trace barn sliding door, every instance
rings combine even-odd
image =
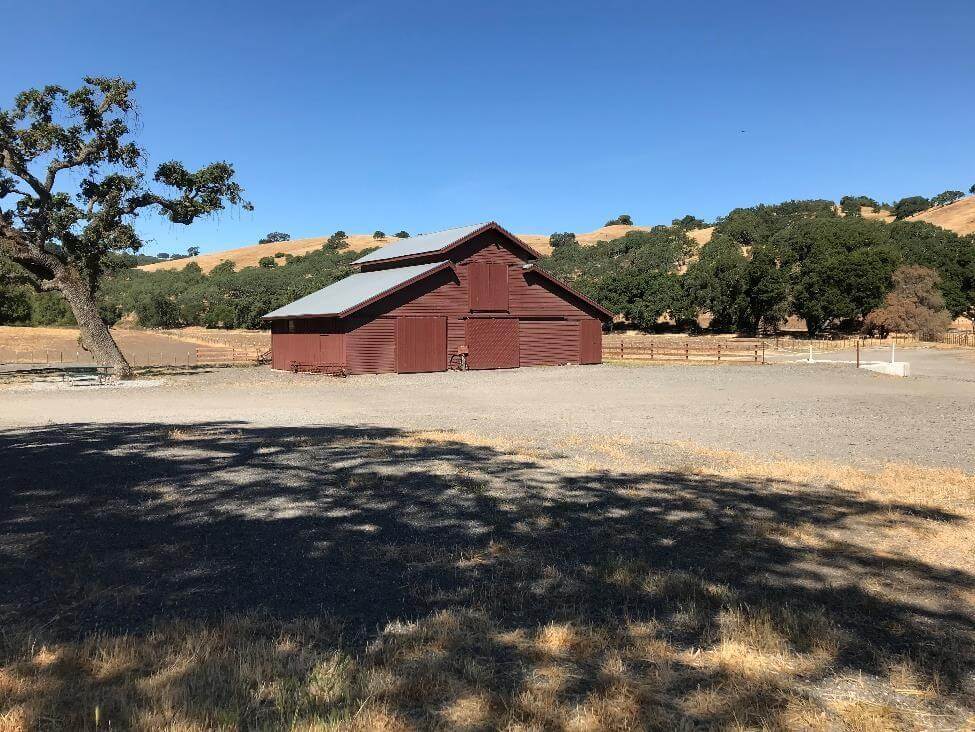
[[[466,321],[466,331],[465,338],[468,351],[468,368],[473,369],[515,368],[520,366],[520,356],[518,320],[513,318],[471,318]]]
[[[402,373],[411,373],[445,371],[447,365],[446,318],[438,316],[425,316],[423,317],[400,317],[396,319],[396,354],[397,372]]]

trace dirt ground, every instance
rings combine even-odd
[[[270,348],[270,334],[264,331],[212,330],[199,327],[191,327],[175,330],[145,330],[111,329],[121,350],[133,365],[195,364],[197,346],[241,349],[251,353],[262,352]],[[91,356],[80,347],[77,327],[24,327],[0,326],[0,363],[85,363],[91,361]]]
[[[165,376],[163,387],[139,391],[140,418],[177,425],[214,419],[280,427],[341,424],[417,430],[446,429],[549,445],[571,440],[633,440],[645,446],[688,444],[747,453],[760,458],[822,459],[870,467],[898,461],[975,471],[971,437],[975,430],[975,351],[914,349],[901,353],[912,362],[914,378],[898,379],[853,369],[851,365],[778,364],[771,366],[642,366],[637,364],[523,369],[508,371],[350,377],[344,380],[274,371],[265,367]],[[37,393],[25,385],[2,387],[3,423],[24,426],[48,422],[74,422],[81,413],[91,422],[110,422],[126,412],[133,395],[124,391]],[[843,352],[822,355],[835,360],[844,358]]]
[[[841,366],[605,366],[337,379],[253,367],[152,375],[158,387],[33,391],[28,383],[0,386],[0,627],[0,730],[54,728],[215,729],[969,729],[975,722],[975,484],[970,446],[975,395],[966,353],[931,351],[927,375],[895,380]]]

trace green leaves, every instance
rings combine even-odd
[[[34,275],[54,275],[52,266],[74,267],[94,289],[110,252],[135,251],[142,245],[133,223],[144,208],[154,208],[174,223],[186,224],[231,205],[251,210],[228,162],[216,162],[192,172],[176,160],[162,163],[149,181],[143,166],[147,155],[130,137],[130,122],[135,117],[134,82],[115,77],[86,77],[83,85],[73,91],[54,85],[25,91],[16,96],[12,109],[0,111],[0,200],[18,197],[3,215],[25,238],[30,245],[10,254]],[[66,170],[79,171],[78,182],[65,186],[58,177]]]

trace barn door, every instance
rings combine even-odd
[[[438,316],[426,316],[422,317],[400,317],[396,319],[396,354],[397,372],[402,373],[445,371],[447,365],[446,318]]]
[[[602,330],[600,322],[594,319],[581,320],[580,337],[580,356],[579,360],[580,364],[598,364],[602,362]]]
[[[513,318],[471,318],[466,321],[466,331],[465,338],[468,351],[468,368],[473,369],[515,368],[520,366],[520,357],[518,320]]]

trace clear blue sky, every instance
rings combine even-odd
[[[196,243],[206,252],[252,242],[272,229],[300,236],[406,228],[413,233],[493,219],[518,232],[589,231],[623,211],[642,224],[665,223],[688,212],[710,219],[743,204],[862,193],[884,200],[975,184],[975,52],[975,4],[971,0],[824,2],[465,2],[438,0],[422,2],[83,2],[4,3],[0,16],[8,28],[0,86],[0,105],[7,107],[17,90],[49,83],[75,86],[85,74],[125,76],[138,82],[142,142],[155,162],[176,157],[194,166],[222,158],[232,162],[256,210],[224,213],[218,220],[178,228],[154,219],[141,227],[153,240],[145,251],[181,251]]]

